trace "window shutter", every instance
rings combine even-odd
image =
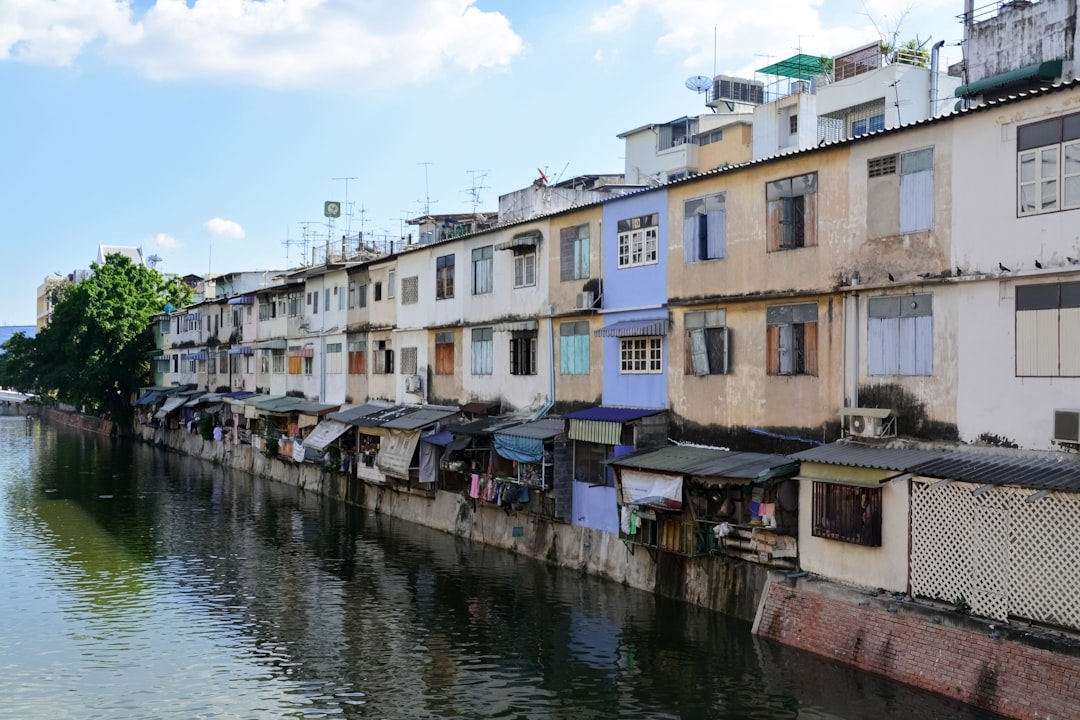
[[[707,215],[707,257],[716,259],[726,257],[726,209],[710,211]]]
[[[684,218],[683,241],[685,263],[692,263],[696,262],[700,259],[697,255],[698,243],[698,229],[697,214]]]
[[[814,322],[809,322],[804,324],[804,339],[805,345],[804,374],[811,375],[817,376],[818,372],[818,340],[817,333],[818,323]]]
[[[769,200],[767,204],[767,251],[776,251],[780,249],[783,232],[782,218],[783,220],[782,199],[777,199],[773,200]]]
[[[691,352],[691,366],[695,375],[700,376],[709,374],[709,358],[706,345],[705,328],[696,328],[689,331],[689,336]]]
[[[769,325],[767,328],[767,373],[773,375],[780,374],[781,369],[780,354],[780,348],[781,326],[777,325]]]

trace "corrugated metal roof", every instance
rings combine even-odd
[[[854,467],[887,469],[906,472],[911,465],[926,462],[940,457],[941,452],[917,448],[887,448],[836,442],[793,454],[788,457],[796,460]]]
[[[669,328],[670,323],[667,317],[656,318],[625,320],[612,323],[594,331],[595,337],[621,337],[666,335]]]
[[[531,422],[496,431],[495,435],[503,435],[544,440],[557,436],[565,432],[565,421],[560,418],[546,418]]]
[[[419,407],[413,406],[396,405],[381,409],[357,418],[352,421],[352,424],[361,427],[380,427],[386,422],[391,421],[417,411]]]
[[[472,435],[491,434],[503,428],[524,423],[526,419],[519,417],[495,416],[478,419],[471,422],[455,425],[451,428],[454,433]]]
[[[292,397],[282,397],[266,399],[254,403],[256,409],[261,412],[267,412],[278,413],[291,412],[302,401],[298,398]]]
[[[1080,491],[1080,458],[1064,453],[1029,451],[1014,451],[960,447],[954,449],[882,448],[838,442],[794,454],[788,457],[797,460],[855,467],[886,469],[911,473],[924,477],[994,485],[1013,485],[1026,488],[1071,491]]]
[[[318,450],[324,450],[327,446],[353,427],[348,424],[335,420],[323,419],[303,441],[303,445],[314,448]]]
[[[702,478],[721,477],[749,480],[766,480],[779,475],[794,475],[799,465],[788,457],[780,455],[733,451],[711,448],[672,445],[659,449],[617,458],[611,461],[612,465],[679,473]]]
[[[421,407],[406,415],[383,422],[382,426],[387,428],[413,430],[422,428],[458,414],[458,408],[434,407]]]
[[[306,401],[301,401],[294,406],[290,408],[290,411],[296,412],[308,415],[313,415],[320,416],[338,410],[341,404],[328,404]]]
[[[357,424],[353,422],[360,418],[375,412],[389,408],[394,406],[384,403],[369,403],[327,415],[327,419],[331,419],[350,424]]]
[[[609,422],[628,422],[648,416],[664,412],[665,408],[637,408],[606,406],[602,405],[570,413],[563,416],[567,419],[589,420]]]

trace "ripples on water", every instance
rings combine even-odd
[[[870,718],[983,718],[991,716],[752,637],[746,624],[711,613],[384,517],[376,516],[186,457],[55,429],[17,417],[0,417],[0,573],[7,589],[0,600],[0,717],[9,718],[618,718],[777,718],[835,720]]]

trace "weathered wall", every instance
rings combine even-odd
[[[811,581],[790,582],[773,578],[766,588],[754,629],[760,635],[884,676],[988,709],[1009,718],[1080,718],[1080,645],[1025,629],[1021,630],[893,599],[887,595],[872,598],[831,584]]]

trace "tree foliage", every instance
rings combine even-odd
[[[109,412],[115,420],[125,422],[131,417],[131,395],[151,380],[150,353],[155,347],[149,321],[169,303],[179,308],[190,301],[191,290],[177,278],[166,280],[154,269],[135,264],[123,254],[109,254],[102,265],[92,264],[90,277],[59,292],[48,326],[32,339],[14,337],[5,344],[8,354],[0,367],[0,383],[51,396],[89,412]]]

